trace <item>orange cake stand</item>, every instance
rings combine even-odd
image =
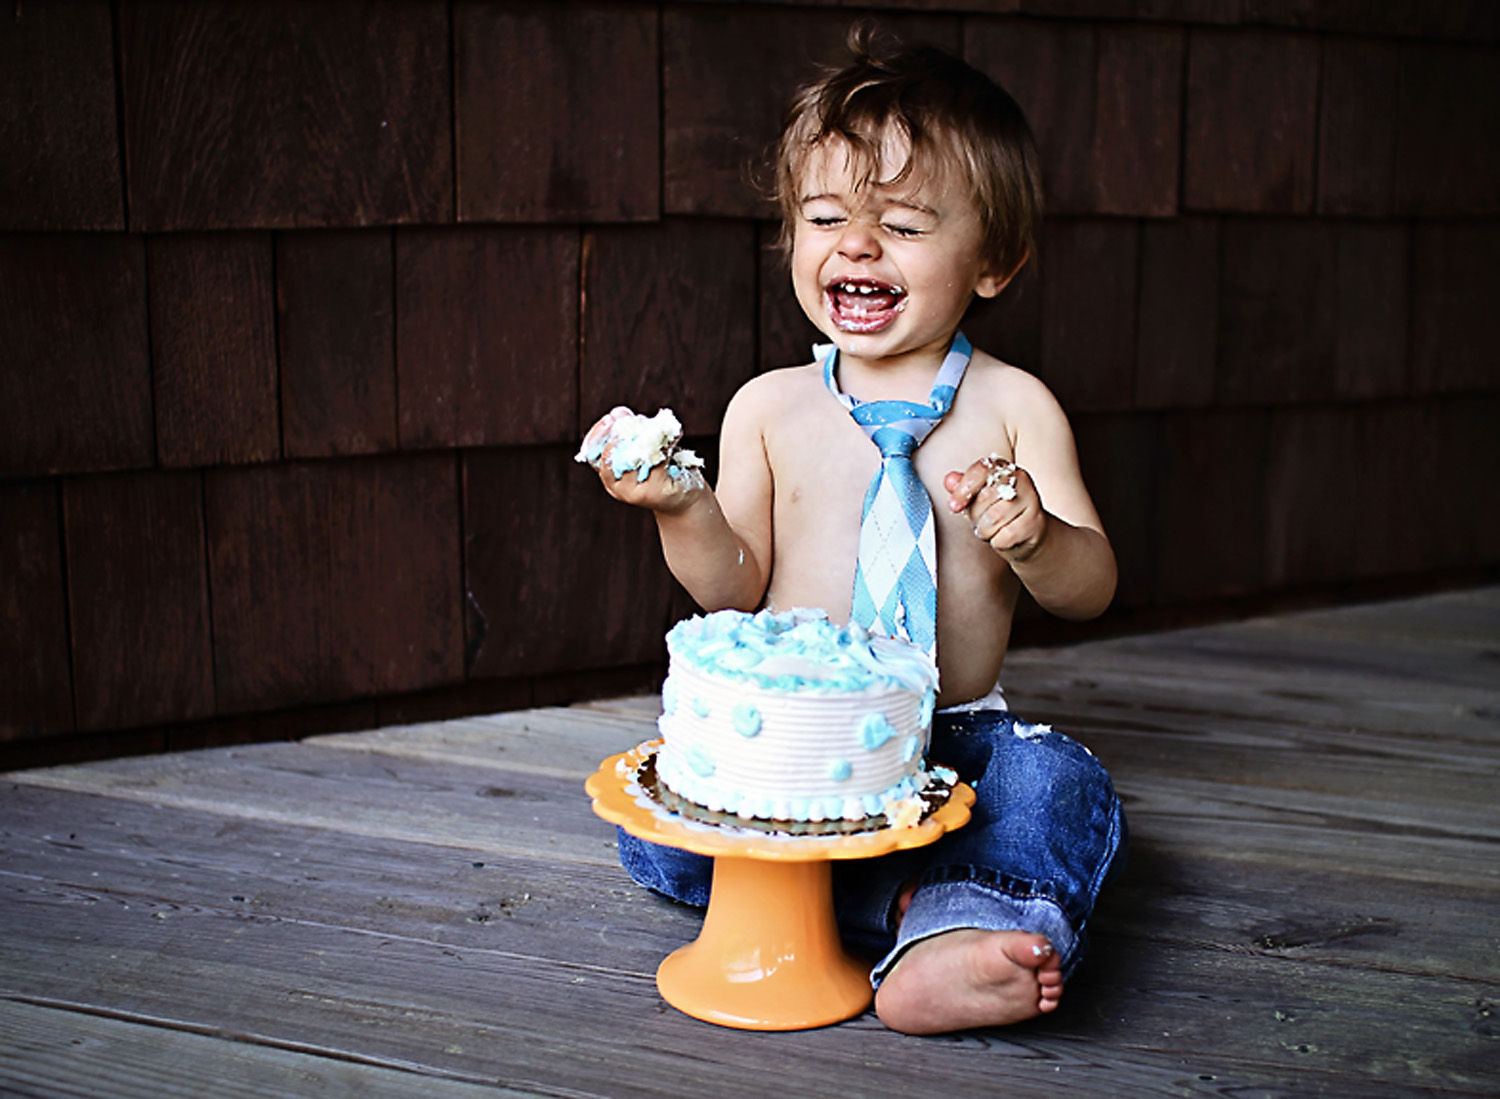
[[[946,804],[914,826],[846,836],[793,837],[691,822],[651,801],[634,781],[640,763],[660,742],[652,740],[605,760],[586,784],[595,813],[642,839],[714,858],[710,903],[698,939],[668,955],[657,970],[657,986],[666,1001],[692,1017],[733,1028],[773,1031],[806,1029],[834,1024],[861,1014],[871,1004],[870,966],[849,955],[842,946],[834,917],[831,882],[832,860],[868,858],[900,849],[924,846],[968,822],[974,791],[958,783]]]

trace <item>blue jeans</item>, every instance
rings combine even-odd
[[[1084,747],[1047,726],[1030,725],[1003,709],[935,714],[930,758],[955,770],[977,793],[970,823],[929,846],[872,859],[835,861],[833,871],[835,908],[841,932],[850,945],[882,956],[871,976],[876,987],[907,948],[917,941],[955,929],[1023,930],[1046,935],[1058,953],[1066,979],[1086,952],[1086,926],[1101,888],[1123,868],[1127,843],[1126,817],[1106,771]],[[621,864],[640,885],[681,902],[706,907],[711,887],[712,858],[639,840],[619,830]],[[897,900],[902,888],[915,880],[917,888],[904,918],[897,914]]]

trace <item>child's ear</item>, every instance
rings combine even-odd
[[[997,296],[1015,277],[1025,266],[1029,258],[1029,251],[1009,274],[1001,276],[988,269],[980,277],[975,287],[975,295],[984,298],[992,298]]]

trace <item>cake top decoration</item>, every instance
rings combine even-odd
[[[732,610],[723,610],[681,621],[667,634],[667,646],[673,657],[731,678],[741,677],[762,687],[793,691],[857,691],[878,685],[893,685],[920,692],[937,691],[937,667],[925,653],[906,642],[873,634],[859,625],[835,626],[821,609],[799,608],[785,612],[761,611],[754,614]]]

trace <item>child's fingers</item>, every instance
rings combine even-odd
[[[993,490],[994,494],[1002,498],[1008,498],[1012,495],[1017,467],[999,454],[992,453],[975,461],[964,472],[952,471],[944,477],[944,486],[950,492],[949,509],[955,513],[968,510],[986,490]]]

